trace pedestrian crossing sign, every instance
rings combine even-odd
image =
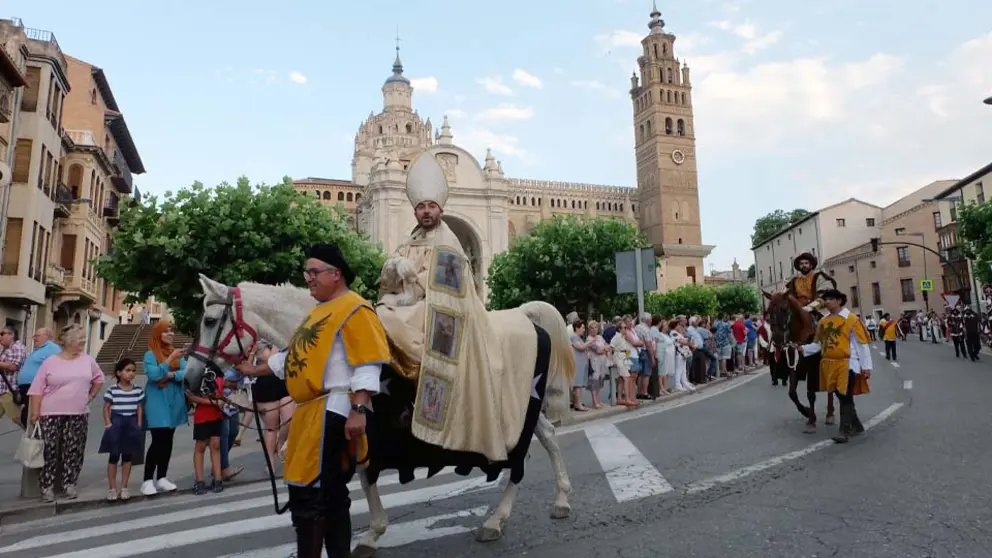
[[[928,279],[924,279],[920,281],[920,287],[921,291],[933,291],[933,281]]]

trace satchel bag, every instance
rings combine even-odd
[[[25,432],[15,453],[15,460],[19,462],[25,467],[31,469],[40,469],[45,465],[44,450],[44,442],[42,438],[40,425],[37,421],[31,430]]]

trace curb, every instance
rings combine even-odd
[[[74,500],[57,500],[53,503],[46,503],[34,499],[12,502],[0,508],[0,526],[9,523],[21,523],[55,516],[74,511],[82,511],[102,507],[115,507],[148,500],[161,500],[189,493],[189,490],[177,489],[176,491],[149,496],[134,493],[128,502],[111,502],[103,498],[84,497]],[[629,412],[635,412],[703,392],[713,387],[733,381],[736,378],[720,378],[698,387],[696,392],[683,392],[667,395],[654,400],[645,400],[637,407],[611,406],[598,410],[572,414],[555,426],[559,428],[610,417]],[[260,483],[270,483],[270,478],[256,480],[225,483],[225,488],[232,487],[248,486]],[[749,373],[748,376],[762,373],[768,367],[762,366]]]
[[[556,424],[556,428],[565,427],[614,416],[629,412],[637,412],[647,408],[703,392],[713,387],[730,382],[737,378],[720,378],[697,387],[696,392],[681,392],[667,395],[654,400],[641,400],[641,405],[637,407],[609,406],[602,409],[583,412],[572,412],[569,417]],[[747,376],[752,376],[768,370],[764,365],[749,372]]]

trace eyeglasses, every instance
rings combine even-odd
[[[315,268],[305,269],[303,272],[303,276],[305,281],[309,281],[315,278],[322,273],[327,272],[336,271],[337,269],[333,267],[327,267],[319,269]]]

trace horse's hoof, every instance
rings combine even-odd
[[[569,517],[571,509],[570,506],[555,505],[552,509],[550,518],[555,519],[564,519]]]
[[[832,414],[831,416],[827,416],[825,419],[825,424],[827,425],[831,425],[835,424],[835,418]]]
[[[492,542],[500,539],[502,535],[501,530],[488,527],[481,527],[476,533],[476,540],[479,542]]]
[[[374,558],[376,554],[376,548],[365,545],[360,544],[353,550],[351,554],[351,558]]]

